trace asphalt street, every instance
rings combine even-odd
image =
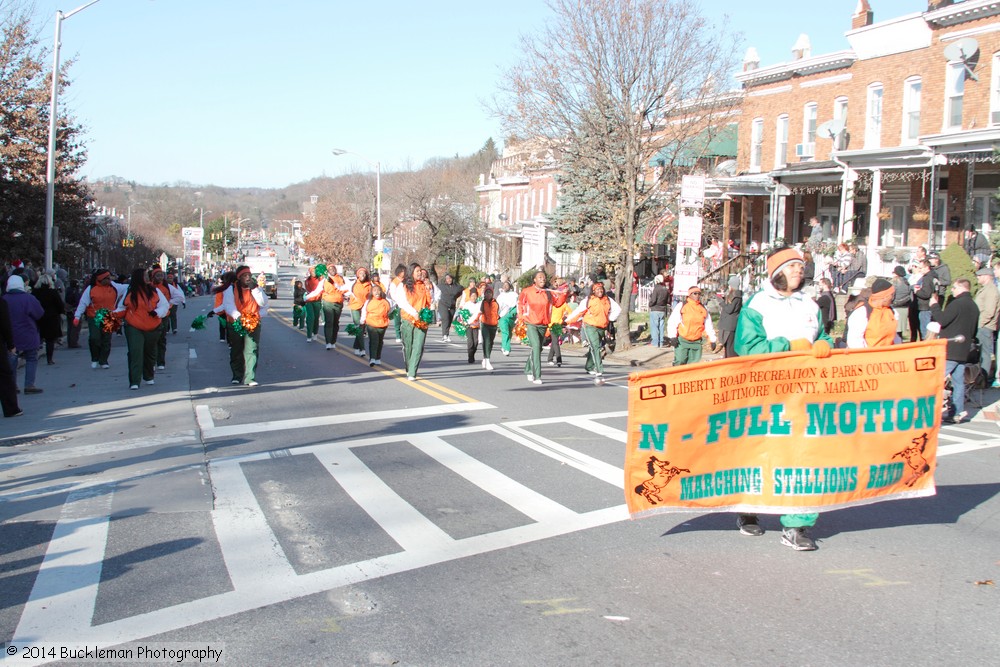
[[[335,351],[311,342],[291,326],[290,290],[285,288],[264,323],[257,388],[230,385],[226,345],[220,343],[214,320],[202,332],[187,329],[192,319],[209,308],[209,297],[190,299],[178,333],[169,337],[166,370],[137,392],[127,390],[124,339],[115,339],[110,370],[91,370],[87,349],[57,351],[57,366],[41,366],[38,382],[45,394],[21,397],[26,416],[0,422],[0,638],[17,649],[3,664],[74,664],[59,659],[58,646],[127,647],[146,645],[217,647],[229,665],[766,665],[887,665],[994,664],[1000,652],[1000,529],[1000,430],[982,417],[941,430],[936,496],[824,513],[816,527],[820,550],[801,554],[780,545],[777,518],[764,516],[764,537],[741,537],[730,514],[669,514],[631,522],[624,509],[623,476],[629,366],[609,366],[609,382],[598,388],[583,371],[583,359],[565,353],[562,368],[545,367],[542,387],[529,384],[522,371],[527,349],[516,344],[510,358],[495,352],[493,373],[467,363],[463,338],[444,344],[432,329],[417,382],[406,382],[399,345],[388,335],[381,369],[353,355],[343,330]],[[27,660],[31,647],[58,647]]]

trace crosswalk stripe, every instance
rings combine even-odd
[[[370,421],[391,421],[408,418],[433,416],[480,410],[495,409],[494,405],[482,402],[437,405],[419,408],[412,408],[362,413],[335,414],[284,420],[259,422],[226,426],[215,426],[214,422],[209,428],[202,427],[202,436],[204,440],[286,430],[305,429],[314,427]],[[199,424],[203,421],[199,413]]]
[[[559,444],[551,440],[530,432],[515,424],[508,424],[491,427],[497,432],[511,438],[529,448],[571,466],[607,483],[620,488],[624,488],[624,470]]]
[[[570,422],[574,426],[582,428],[596,434],[621,443],[627,443],[627,432],[589,419],[575,419]]]
[[[281,587],[287,585],[296,575],[267,521],[239,464],[235,463],[220,464],[210,463],[211,476],[216,502],[216,509],[212,513],[216,533],[233,586],[237,591],[253,589],[257,587]]]
[[[405,550],[427,550],[444,548],[454,541],[451,537],[393,491],[385,482],[366,466],[347,447],[337,446],[335,456],[328,449],[317,457],[326,469],[349,495]]]
[[[425,453],[478,487],[536,521],[545,522],[563,520],[576,513],[545,496],[530,489],[438,437],[429,435],[409,437],[409,442]]]
[[[113,486],[107,485],[77,490],[69,494],[37,575],[28,601],[25,606],[13,639],[19,642],[49,635],[53,628],[58,627],[62,644],[87,643],[92,620],[108,535]]]

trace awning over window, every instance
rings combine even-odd
[[[672,141],[659,150],[657,154],[650,160],[649,165],[655,167],[670,165],[687,167],[694,165],[700,158],[725,157],[737,157],[738,125],[733,122],[722,127],[706,130],[682,142]]]

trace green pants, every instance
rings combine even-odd
[[[783,527],[787,528],[806,527],[810,527],[814,526],[818,518],[818,513],[807,513],[805,514],[788,514],[780,516],[780,522]]]
[[[167,345],[167,335],[170,330],[169,319],[163,318],[159,327],[162,334],[157,342],[156,355],[156,366],[165,366],[165,360]]]
[[[108,364],[109,357],[111,349],[112,334],[109,332],[104,332],[93,318],[88,318],[88,341],[92,362],[97,362],[103,365]]]
[[[306,334],[308,338],[318,334],[319,319],[322,307],[321,302],[317,301],[306,302],[305,306],[306,326]]]
[[[498,327],[494,325],[481,324],[480,327],[482,337],[484,358],[488,360],[491,356],[492,351],[497,332]]]
[[[547,325],[543,325],[527,324],[526,327],[528,343],[531,349],[525,365],[525,374],[533,377],[537,379],[541,377],[541,371],[542,367],[541,358],[541,352]]]
[[[367,334],[368,338],[369,358],[372,361],[380,360],[383,343],[387,327],[382,327],[378,328],[366,325]]]
[[[396,312],[392,319],[395,333],[396,340],[401,340],[402,336],[401,321],[402,323],[401,311],[398,307],[394,307]]]
[[[512,308],[507,315],[499,319],[499,329],[501,336],[501,346],[502,350],[509,353],[511,349],[511,343],[512,331],[516,321],[516,310]]]
[[[324,336],[326,344],[335,344],[337,340],[340,324],[340,320],[343,304],[325,301],[322,304],[322,308],[324,320]]]
[[[293,305],[293,327],[296,327],[300,330],[304,328],[306,316],[305,311],[305,307],[302,305]]]
[[[675,349],[674,353],[673,366],[677,366],[691,364],[699,362],[702,357],[702,340],[694,341],[690,341],[683,338],[678,338],[678,345]]]
[[[355,334],[353,348],[355,349],[364,351],[364,343],[365,327],[361,325],[361,310],[356,310],[352,309],[351,311],[352,321],[358,332]]]
[[[230,327],[229,332],[230,354],[230,363],[232,374],[232,380],[246,384],[255,381],[256,371],[259,355],[259,346],[262,324],[258,324],[257,328],[249,334],[243,335],[238,334]]]
[[[125,337],[128,350],[127,357],[129,385],[139,385],[141,380],[154,380],[158,343],[163,334],[162,325],[151,331],[144,331],[125,324]]]
[[[418,327],[408,319],[404,319],[401,323],[401,330],[404,349],[404,358],[408,377],[416,378],[417,373],[422,356],[425,338],[426,338],[426,329]]]
[[[601,342],[606,330],[584,323],[582,327],[582,337],[587,343],[588,350],[586,360],[586,367],[587,372],[603,373],[603,365],[601,355]]]

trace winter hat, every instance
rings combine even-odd
[[[663,282],[663,278],[662,274],[657,274],[654,278],[654,283],[657,284],[662,284]]]
[[[739,276],[735,275],[729,278],[728,285],[729,289],[733,290],[737,290],[741,289],[741,280]]]
[[[8,292],[13,291],[25,291],[25,284],[23,278],[17,275],[11,275],[7,281],[6,288]]]
[[[906,270],[901,266],[897,266],[893,268],[893,273],[897,276],[904,278],[906,277]]]
[[[891,282],[882,278],[877,278],[873,283],[871,287],[871,295],[869,298],[869,304],[874,307],[887,306],[891,303],[894,296],[895,290]]]
[[[988,267],[983,267],[976,271],[976,276],[989,276],[991,277],[995,275],[992,269]]]
[[[784,267],[796,262],[800,263],[804,263],[803,256],[797,249],[788,247],[776,252],[767,259],[766,266],[767,272],[769,279],[773,279]]]

